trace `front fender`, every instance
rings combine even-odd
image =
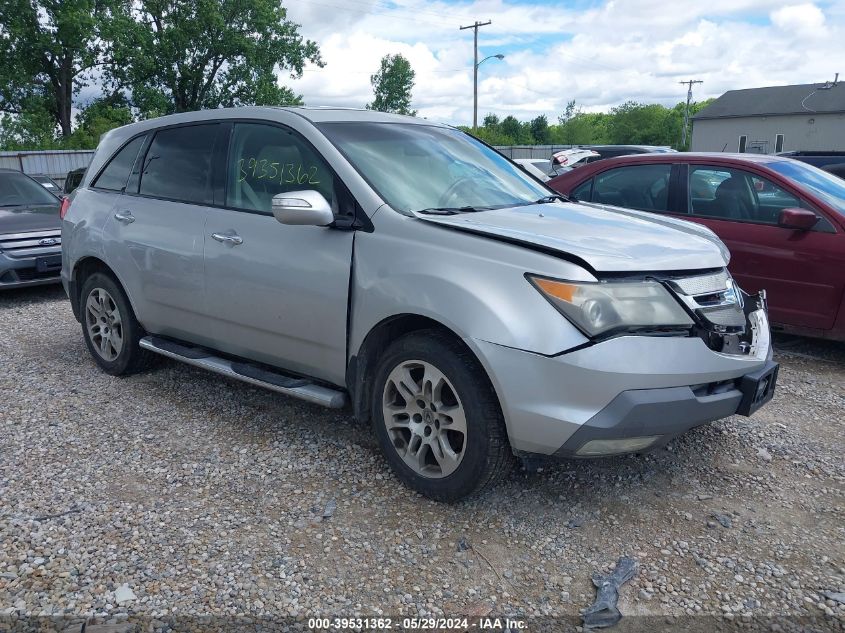
[[[526,273],[573,280],[596,281],[586,270],[565,260],[515,245],[402,216],[389,209],[376,215],[378,224],[374,233],[359,233],[356,238],[351,298],[350,355],[355,355],[369,331],[383,320],[399,314],[415,314],[433,319],[463,338],[471,338],[546,355],[551,355],[587,342],[586,338],[551,306],[524,277]]]

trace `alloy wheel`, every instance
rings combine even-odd
[[[105,290],[101,288],[94,288],[88,296],[85,307],[86,325],[89,336],[94,348],[100,357],[107,361],[114,361],[119,355],[123,347],[124,332],[120,312],[112,296]]]
[[[448,476],[457,469],[463,459],[467,443],[467,426],[464,408],[453,385],[443,373],[432,364],[422,360],[408,360],[397,365],[388,375],[384,389],[382,403],[383,419],[392,445],[404,462],[415,472],[427,478],[440,478]]]

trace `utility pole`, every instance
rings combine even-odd
[[[459,30],[474,29],[474,73],[473,77],[474,83],[473,108],[473,131],[477,130],[477,79],[479,62],[478,61],[478,29],[483,26],[490,25],[492,21],[488,20],[487,22],[481,23],[477,21],[472,25],[466,26],[461,26]]]
[[[686,149],[687,135],[688,137],[689,115],[689,109],[692,97],[692,86],[695,84],[702,84],[703,80],[697,80],[689,79],[691,80],[677,82],[682,85],[688,85],[688,89],[683,123],[682,136],[682,147]]]

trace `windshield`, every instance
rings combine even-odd
[[[323,123],[319,127],[385,201],[398,211],[405,213],[436,209],[460,211],[489,209],[530,204],[553,193],[534,180],[499,153],[460,131],[450,128],[413,124],[356,122],[352,123]]]
[[[812,192],[831,206],[842,215],[845,216],[845,180],[805,163],[794,160],[776,161],[766,164],[770,169],[795,181]]]
[[[44,187],[21,173],[8,172],[0,174],[0,206],[5,207],[31,205],[57,205],[58,201],[56,197],[48,192]]]

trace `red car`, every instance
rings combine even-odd
[[[745,154],[672,153],[631,155],[595,162],[549,180],[548,186],[576,200],[667,214],[706,225],[718,235],[731,251],[730,270],[745,292],[767,291],[773,329],[811,336],[845,341],[845,181],[807,164],[783,157]]]

